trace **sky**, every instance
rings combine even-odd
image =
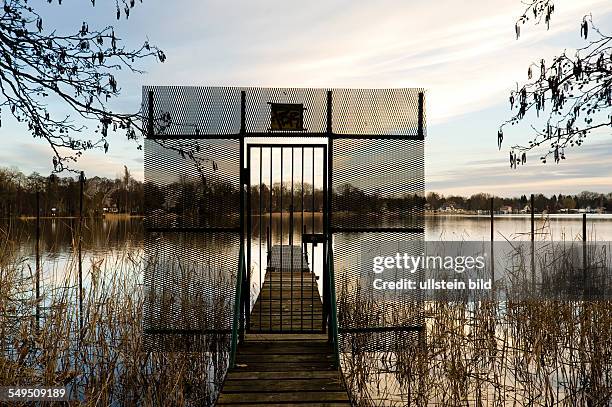
[[[114,1],[98,1],[94,8],[89,0],[64,0],[61,5],[41,1],[36,4],[47,28],[68,33],[77,31],[85,20],[92,28],[112,25],[128,46],[138,46],[146,39],[163,49],[169,59],[162,65],[151,60],[138,63],[147,73],[140,75],[122,72],[117,75],[123,94],[110,105],[116,111],[135,111],[139,108],[142,85],[168,85],[373,88],[422,87],[427,88],[426,190],[449,194],[469,195],[478,192],[510,196],[534,193],[578,193],[584,190],[612,193],[612,138],[609,130],[594,135],[580,148],[567,152],[568,159],[560,164],[540,164],[535,153],[530,155],[528,165],[516,170],[510,170],[507,145],[525,143],[530,139],[529,126],[523,126],[506,132],[506,147],[498,152],[496,136],[499,125],[511,116],[508,101],[509,91],[526,80],[528,64],[581,46],[580,25],[583,15],[591,13],[596,24],[605,29],[612,26],[612,3],[608,0],[558,0],[550,31],[543,26],[524,26],[520,40],[515,39],[514,23],[523,6],[519,0],[498,0],[376,1],[334,0],[295,2],[274,0],[232,1],[185,0],[181,1],[145,0],[132,10],[129,20],[115,21]],[[27,173],[34,171],[47,175],[52,169],[50,149],[42,142],[33,140],[25,128],[5,117],[0,132],[0,166],[15,166]],[[143,178],[143,156],[134,143],[124,140],[118,134],[112,138],[109,152],[93,151],[85,154],[77,166],[88,174],[115,177],[126,164],[136,178]],[[53,111],[64,112],[63,106],[51,106]]]

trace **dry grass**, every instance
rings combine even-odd
[[[227,363],[226,354],[218,353],[176,351],[181,348],[165,341],[165,349],[151,349],[143,332],[143,319],[144,289],[141,283],[143,271],[142,250],[125,250],[122,255],[108,255],[82,267],[87,271],[83,307],[82,331],[78,309],[77,268],[75,256],[44,279],[42,298],[37,302],[33,295],[34,273],[27,265],[26,260],[15,257],[17,239],[10,239],[11,231],[3,228],[0,240],[0,385],[67,385],[75,404],[87,406],[112,405],[182,405],[209,405],[214,398]],[[38,328],[36,317],[37,305],[41,316]],[[199,350],[208,345],[200,343]]]
[[[424,304],[426,339],[415,334],[403,343],[395,342],[390,349],[375,352],[364,350],[373,338],[362,337],[341,355],[343,372],[355,404],[362,406],[392,405],[443,406],[612,406],[612,301],[605,298],[597,300],[571,299],[559,300],[548,294],[538,299],[525,296],[498,297],[489,293],[470,301],[429,301]],[[540,247],[539,259],[546,259],[547,274],[541,280],[561,282],[556,288],[566,289],[569,283],[577,284],[576,276],[584,274],[567,260],[574,255],[552,244],[546,251]],[[604,253],[593,253],[589,258],[589,274],[597,276],[596,283],[609,285],[612,260]],[[512,277],[519,285],[530,279],[530,271],[522,269],[528,263],[522,258]],[[356,318],[370,309],[362,304],[349,309],[349,313]],[[339,306],[350,307],[339,298]]]
[[[395,342],[395,348],[388,352],[370,352],[361,350],[372,338],[365,336],[350,351],[341,355],[343,372],[352,397],[357,405],[520,406],[607,406],[612,398],[612,304],[608,301],[501,300],[484,297],[474,302],[426,302],[426,341],[414,335]],[[212,404],[227,366],[226,345],[217,353],[176,351],[185,341],[165,341],[163,348],[151,348],[142,323],[145,293],[141,282],[144,272],[142,250],[115,251],[123,254],[101,258],[87,265],[82,331],[78,310],[75,256],[45,279],[42,299],[38,302],[33,298],[34,273],[23,259],[16,257],[19,239],[11,238],[11,230],[2,226],[0,235],[0,385],[66,385],[81,405],[176,405],[187,406]],[[215,349],[225,338],[200,339],[199,349]],[[354,306],[351,315],[370,312],[367,304],[344,304],[344,308]],[[36,319],[37,305],[41,315],[39,328]],[[568,273],[561,266],[558,273]]]

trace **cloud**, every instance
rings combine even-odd
[[[581,147],[570,152],[567,159],[558,164],[553,163],[542,164],[534,160],[526,165],[515,170],[510,169],[508,161],[493,158],[489,159],[477,159],[464,163],[455,169],[441,171],[427,175],[427,190],[451,194],[468,195],[478,192],[485,192],[507,196],[535,193],[576,193],[586,189],[598,192],[610,192],[612,183],[612,163],[609,158],[612,153],[612,140],[601,140]]]

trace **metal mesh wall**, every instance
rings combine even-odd
[[[376,251],[379,246],[397,245],[397,251],[420,255],[419,245],[424,238],[424,138],[426,133],[423,89],[394,89],[354,90],[340,89],[332,92],[332,122],[331,217],[331,228],[333,232],[334,267],[340,351],[347,352],[393,351],[408,344],[417,345],[424,325],[423,303],[417,291],[380,291],[373,289],[373,280],[377,277],[372,270],[372,264],[364,264],[363,251]],[[394,279],[411,278],[416,276],[399,272]]]
[[[144,87],[143,92],[143,110],[148,130],[145,142],[145,185],[146,233],[145,250],[147,261],[144,281],[147,293],[144,309],[144,325],[148,345],[156,348],[176,350],[185,347],[213,352],[227,352],[232,326],[240,244],[240,142],[236,134],[240,132],[240,116],[241,94],[239,89],[230,88],[178,87]]]
[[[209,139],[205,140],[175,139],[169,140],[156,140],[146,139],[145,144],[145,208],[147,216],[145,224],[148,228],[239,228],[240,195],[239,180],[239,167],[240,143],[236,140]]]
[[[201,233],[151,232],[146,235],[147,263],[145,274],[145,283],[147,290],[145,313],[145,331],[152,333],[180,334],[227,333],[231,330],[236,277],[238,272],[239,235],[231,232],[219,233]]]
[[[419,128],[425,128],[425,114],[421,116],[421,125],[419,117],[419,96],[425,90],[416,88],[405,88],[401,89],[332,89],[333,96],[332,101],[333,133],[340,135],[356,135],[385,137],[392,136],[400,136],[404,137],[419,134]]]
[[[423,302],[419,291],[387,290],[373,290],[373,281],[382,276],[372,273],[372,263],[367,263],[366,258],[376,255],[386,255],[389,248],[417,256],[421,254],[424,242],[422,233],[385,232],[357,233],[335,233],[333,241],[334,249],[334,268],[336,287],[337,308],[341,350],[352,351],[358,342],[362,351],[386,351],[394,349],[401,343],[396,340],[400,337],[412,336],[424,325]],[[406,270],[399,270],[394,273],[392,282],[407,278],[414,279],[420,277]]]
[[[424,141],[404,139],[340,139],[333,142],[333,167],[332,212],[331,226],[335,229],[373,229],[385,227],[423,228],[424,221]]]
[[[143,102],[142,107],[145,123],[149,121],[149,92],[153,92],[153,103],[154,131],[155,137],[188,136],[199,137],[206,134],[223,135],[237,134],[240,130],[240,88],[216,87],[166,86],[144,86],[143,91]]]

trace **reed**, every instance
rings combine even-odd
[[[531,280],[529,261],[530,254],[518,248],[507,271],[508,281],[497,281],[499,287],[506,289],[506,295],[485,294],[468,300],[447,300],[427,301],[422,304],[425,321],[425,337],[412,333],[401,336],[397,333],[391,334],[391,346],[382,346],[382,338],[371,335],[344,335],[341,357],[341,367],[354,404],[361,406],[609,406],[612,401],[612,303],[601,288],[610,286],[612,260],[605,250],[590,250],[587,267],[589,287],[595,286],[598,299],[582,298],[568,288],[585,283],[582,262],[576,262],[575,245],[541,245],[536,259],[547,273],[538,276],[538,295],[518,295],[503,284],[523,286]],[[367,321],[374,304],[343,300],[349,291],[340,289],[338,307],[340,313],[351,316],[353,321]],[[549,286],[554,293],[569,291],[570,297],[559,299],[542,288]],[[404,312],[414,312],[409,306]]]
[[[36,300],[33,295],[34,274],[25,258],[19,258],[16,242],[20,239],[10,239],[11,231],[3,228],[0,243],[0,385],[22,385],[67,386],[75,404],[87,406],[112,405],[210,405],[214,401],[227,364],[227,354],[222,346],[218,352],[204,352],[201,347],[184,348],[185,338],[165,339],[163,347],[151,346],[150,337],[143,332],[143,312],[146,294],[142,281],[145,266],[142,247],[131,247],[96,258],[91,258],[86,278],[81,329],[78,304],[76,249],[70,258],[56,267],[47,267],[41,298]],[[209,338],[199,340],[218,343],[224,338]],[[35,307],[39,307],[41,317],[38,325],[36,319]]]

